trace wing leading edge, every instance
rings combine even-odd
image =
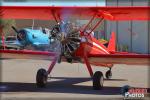
[[[89,58],[90,62],[94,65],[98,65],[99,63],[108,64],[120,64],[135,65],[150,65],[150,55],[146,54],[100,54],[98,55],[89,55]]]
[[[150,7],[64,7],[46,6],[10,6],[0,6],[0,12],[1,18],[8,19],[31,19],[48,20],[52,20],[54,19],[53,16],[54,13],[61,18],[63,14],[63,18],[65,13],[65,16],[76,17],[80,19],[85,19],[89,17],[90,16],[95,16],[93,15],[97,14],[97,17],[101,16],[108,20],[150,20],[149,13],[150,15]]]
[[[97,55],[93,54],[89,54],[91,55],[88,55],[90,63],[94,65],[109,64],[120,64],[137,65],[150,65],[150,55],[146,54],[95,54]],[[5,58],[20,59],[29,59],[46,60],[52,60],[56,55],[55,53],[51,52],[36,51],[26,50],[0,50],[0,54],[1,58],[0,56],[1,59]]]
[[[30,59],[45,60],[51,60],[57,55],[55,53],[51,52],[36,51],[26,50],[0,50],[0,58],[2,59],[6,58],[7,60],[7,58],[18,59]]]

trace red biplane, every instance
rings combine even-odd
[[[150,7],[55,7],[45,6],[41,7],[33,6],[0,6],[1,14],[1,18],[8,19],[29,19],[50,20],[54,20],[58,23],[53,28],[51,33],[52,37],[59,45],[60,49],[55,52],[38,51],[18,50],[20,51],[14,50],[0,50],[1,54],[1,58],[13,58],[36,59],[45,59],[52,60],[48,70],[43,69],[39,69],[36,76],[36,83],[38,87],[44,87],[46,84],[48,75],[49,75],[57,62],[64,61],[70,63],[85,63],[91,77],[93,81],[93,89],[101,89],[103,86],[103,82],[104,80],[102,71],[98,71],[93,74],[91,65],[95,65],[101,67],[101,66],[110,68],[106,73],[106,78],[111,78],[112,74],[111,70],[114,64],[132,64],[130,65],[150,64],[150,55],[146,54],[140,54],[124,52],[117,52],[115,46],[116,48],[116,37],[114,32],[112,32],[111,37],[107,46],[100,42],[91,35],[92,31],[94,31],[96,27],[101,24],[102,20],[120,21],[129,20],[150,20],[149,13]],[[75,29],[71,28],[69,24],[64,24],[64,19],[68,18],[68,16],[76,18],[85,19],[90,17],[92,19],[84,27]],[[87,32],[86,30],[89,25],[94,19],[99,19],[90,31]]]

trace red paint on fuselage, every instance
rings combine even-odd
[[[76,51],[74,56],[82,58],[84,58],[85,54],[87,56],[93,54],[91,55],[100,54],[110,54],[110,53],[104,45],[99,42],[101,41],[99,41],[92,36],[90,35],[86,36],[88,35],[84,36],[80,36],[84,38],[85,38],[86,41],[80,43],[80,46]],[[98,66],[111,67],[114,65],[112,64],[104,64],[98,61],[97,62],[93,62],[90,64]],[[82,59],[83,63],[86,63],[83,61]]]
[[[88,57],[89,54],[110,54],[110,53],[104,45],[102,44],[96,39],[92,36],[90,35],[86,36],[80,36],[84,38],[85,38],[86,41],[80,43],[80,46],[75,53],[75,56],[82,57],[83,57],[85,53]]]

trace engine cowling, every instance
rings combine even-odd
[[[26,43],[27,34],[26,30],[23,29],[19,31],[17,35],[17,37],[18,41],[19,41],[23,44],[25,45]]]
[[[20,30],[18,34],[17,35],[17,39],[20,41],[22,41],[26,39],[26,31],[24,30]]]

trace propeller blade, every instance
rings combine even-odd
[[[19,32],[13,25],[12,28],[18,35],[19,33]]]
[[[58,55],[58,62],[61,62],[61,57],[62,55],[67,59],[65,60],[69,59],[72,60],[73,57],[72,57],[75,50],[77,50],[77,49],[80,45],[81,39],[79,29],[76,25],[75,23],[71,23],[70,20],[69,14],[70,15],[74,13],[67,10],[68,9],[63,9],[60,13],[61,16],[57,16],[56,12],[54,16],[57,20],[58,17],[60,19],[59,22],[57,21],[57,25],[56,25],[52,28],[51,35],[54,40],[58,42],[59,42],[55,48],[57,49],[55,49]]]

